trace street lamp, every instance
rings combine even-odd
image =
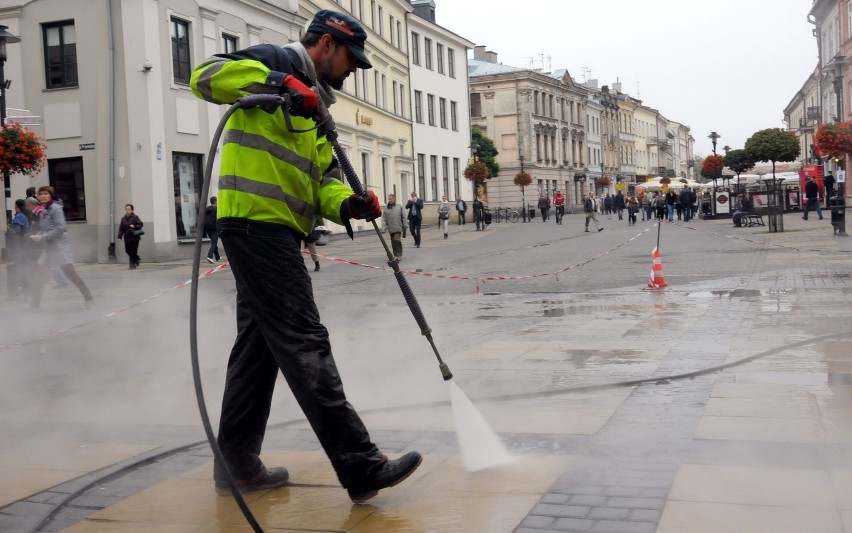
[[[12,34],[7,31],[8,27],[4,25],[0,25],[0,128],[6,128],[6,97],[5,93],[7,86],[7,82],[4,75],[4,66],[7,58],[6,43],[17,43],[21,42],[21,38]],[[9,171],[4,169],[3,174],[5,194],[4,192],[7,227],[12,223],[11,181]]]
[[[716,155],[716,152],[717,140],[722,137],[714,131],[707,137],[711,139],[712,145],[712,149],[713,155]]]
[[[525,186],[521,184],[522,196],[522,219],[524,223],[528,222],[525,201],[525,196],[524,192]],[[525,158],[523,155],[519,155],[520,166],[521,174],[524,175],[524,164]]]
[[[478,143],[472,142],[469,147],[472,151],[474,163],[474,169],[476,165],[478,151],[480,147]],[[477,197],[476,182],[476,178],[472,180],[473,194],[473,200],[475,201]]]
[[[731,149],[731,147],[727,145],[723,146],[723,152],[724,150],[726,157],[728,154],[728,153]]]

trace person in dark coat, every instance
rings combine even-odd
[[[210,204],[205,210],[204,233],[210,240],[210,245],[205,259],[210,263],[214,263],[220,261],[221,257],[219,252],[218,245],[217,212],[217,198],[214,196],[210,198]]]
[[[803,214],[803,220],[808,220],[808,213],[815,208],[817,212],[819,219],[823,219],[822,211],[819,200],[819,187],[812,177],[808,177],[805,187],[805,192],[806,202]]]
[[[422,214],[423,206],[423,200],[418,197],[416,192],[412,192],[410,200],[407,203],[405,207],[408,211],[407,219],[408,219],[410,232],[414,240],[415,247],[420,249],[421,235]]]
[[[623,220],[623,211],[625,207],[625,199],[623,194],[620,189],[615,196],[613,200],[613,208],[616,212],[619,220]]]
[[[823,182],[825,193],[825,197],[826,205],[829,206],[829,200],[834,194],[834,186],[836,181],[835,178],[831,172],[830,172],[824,177]]]
[[[138,254],[138,249],[141,238],[141,235],[137,234],[143,227],[143,223],[139,217],[135,214],[133,204],[125,204],[125,215],[122,217],[118,233],[118,239],[124,241],[124,247],[129,259],[129,269],[136,269],[140,263],[140,258]]]

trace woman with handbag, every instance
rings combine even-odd
[[[143,223],[139,217],[134,212],[134,206],[131,204],[125,204],[125,215],[122,217],[118,234],[118,240],[124,240],[125,251],[129,259],[129,269],[136,269],[140,263],[140,258],[138,254],[139,243],[144,232],[142,229]]]

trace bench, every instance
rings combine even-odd
[[[740,221],[743,226],[765,226],[762,215],[755,213],[741,214]]]

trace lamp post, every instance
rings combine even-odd
[[[723,146],[723,152],[724,150],[726,157],[728,154],[728,153],[731,149],[731,147],[727,145]]]
[[[469,147],[471,150],[473,155],[474,167],[477,161],[477,157],[479,146],[479,144],[473,141]],[[475,201],[477,197],[477,193],[476,184],[477,180],[473,178],[472,182],[473,192],[473,200]]]
[[[522,196],[522,219],[524,223],[528,222],[527,218],[527,214],[525,202],[525,196],[524,192],[525,186],[521,184]],[[524,173],[524,164],[525,158],[523,155],[519,155],[520,167],[522,176]]]
[[[5,92],[9,83],[5,80],[4,71],[4,66],[7,59],[6,43],[20,43],[21,39],[7,31],[8,27],[4,25],[0,25],[0,128],[6,128],[6,96]],[[12,219],[11,182],[9,171],[3,168],[4,190],[4,196],[7,226],[11,225]]]
[[[712,149],[713,155],[716,155],[716,151],[717,141],[722,136],[716,133],[718,132],[713,131],[709,136],[708,134],[708,138],[711,139],[712,145]]]

